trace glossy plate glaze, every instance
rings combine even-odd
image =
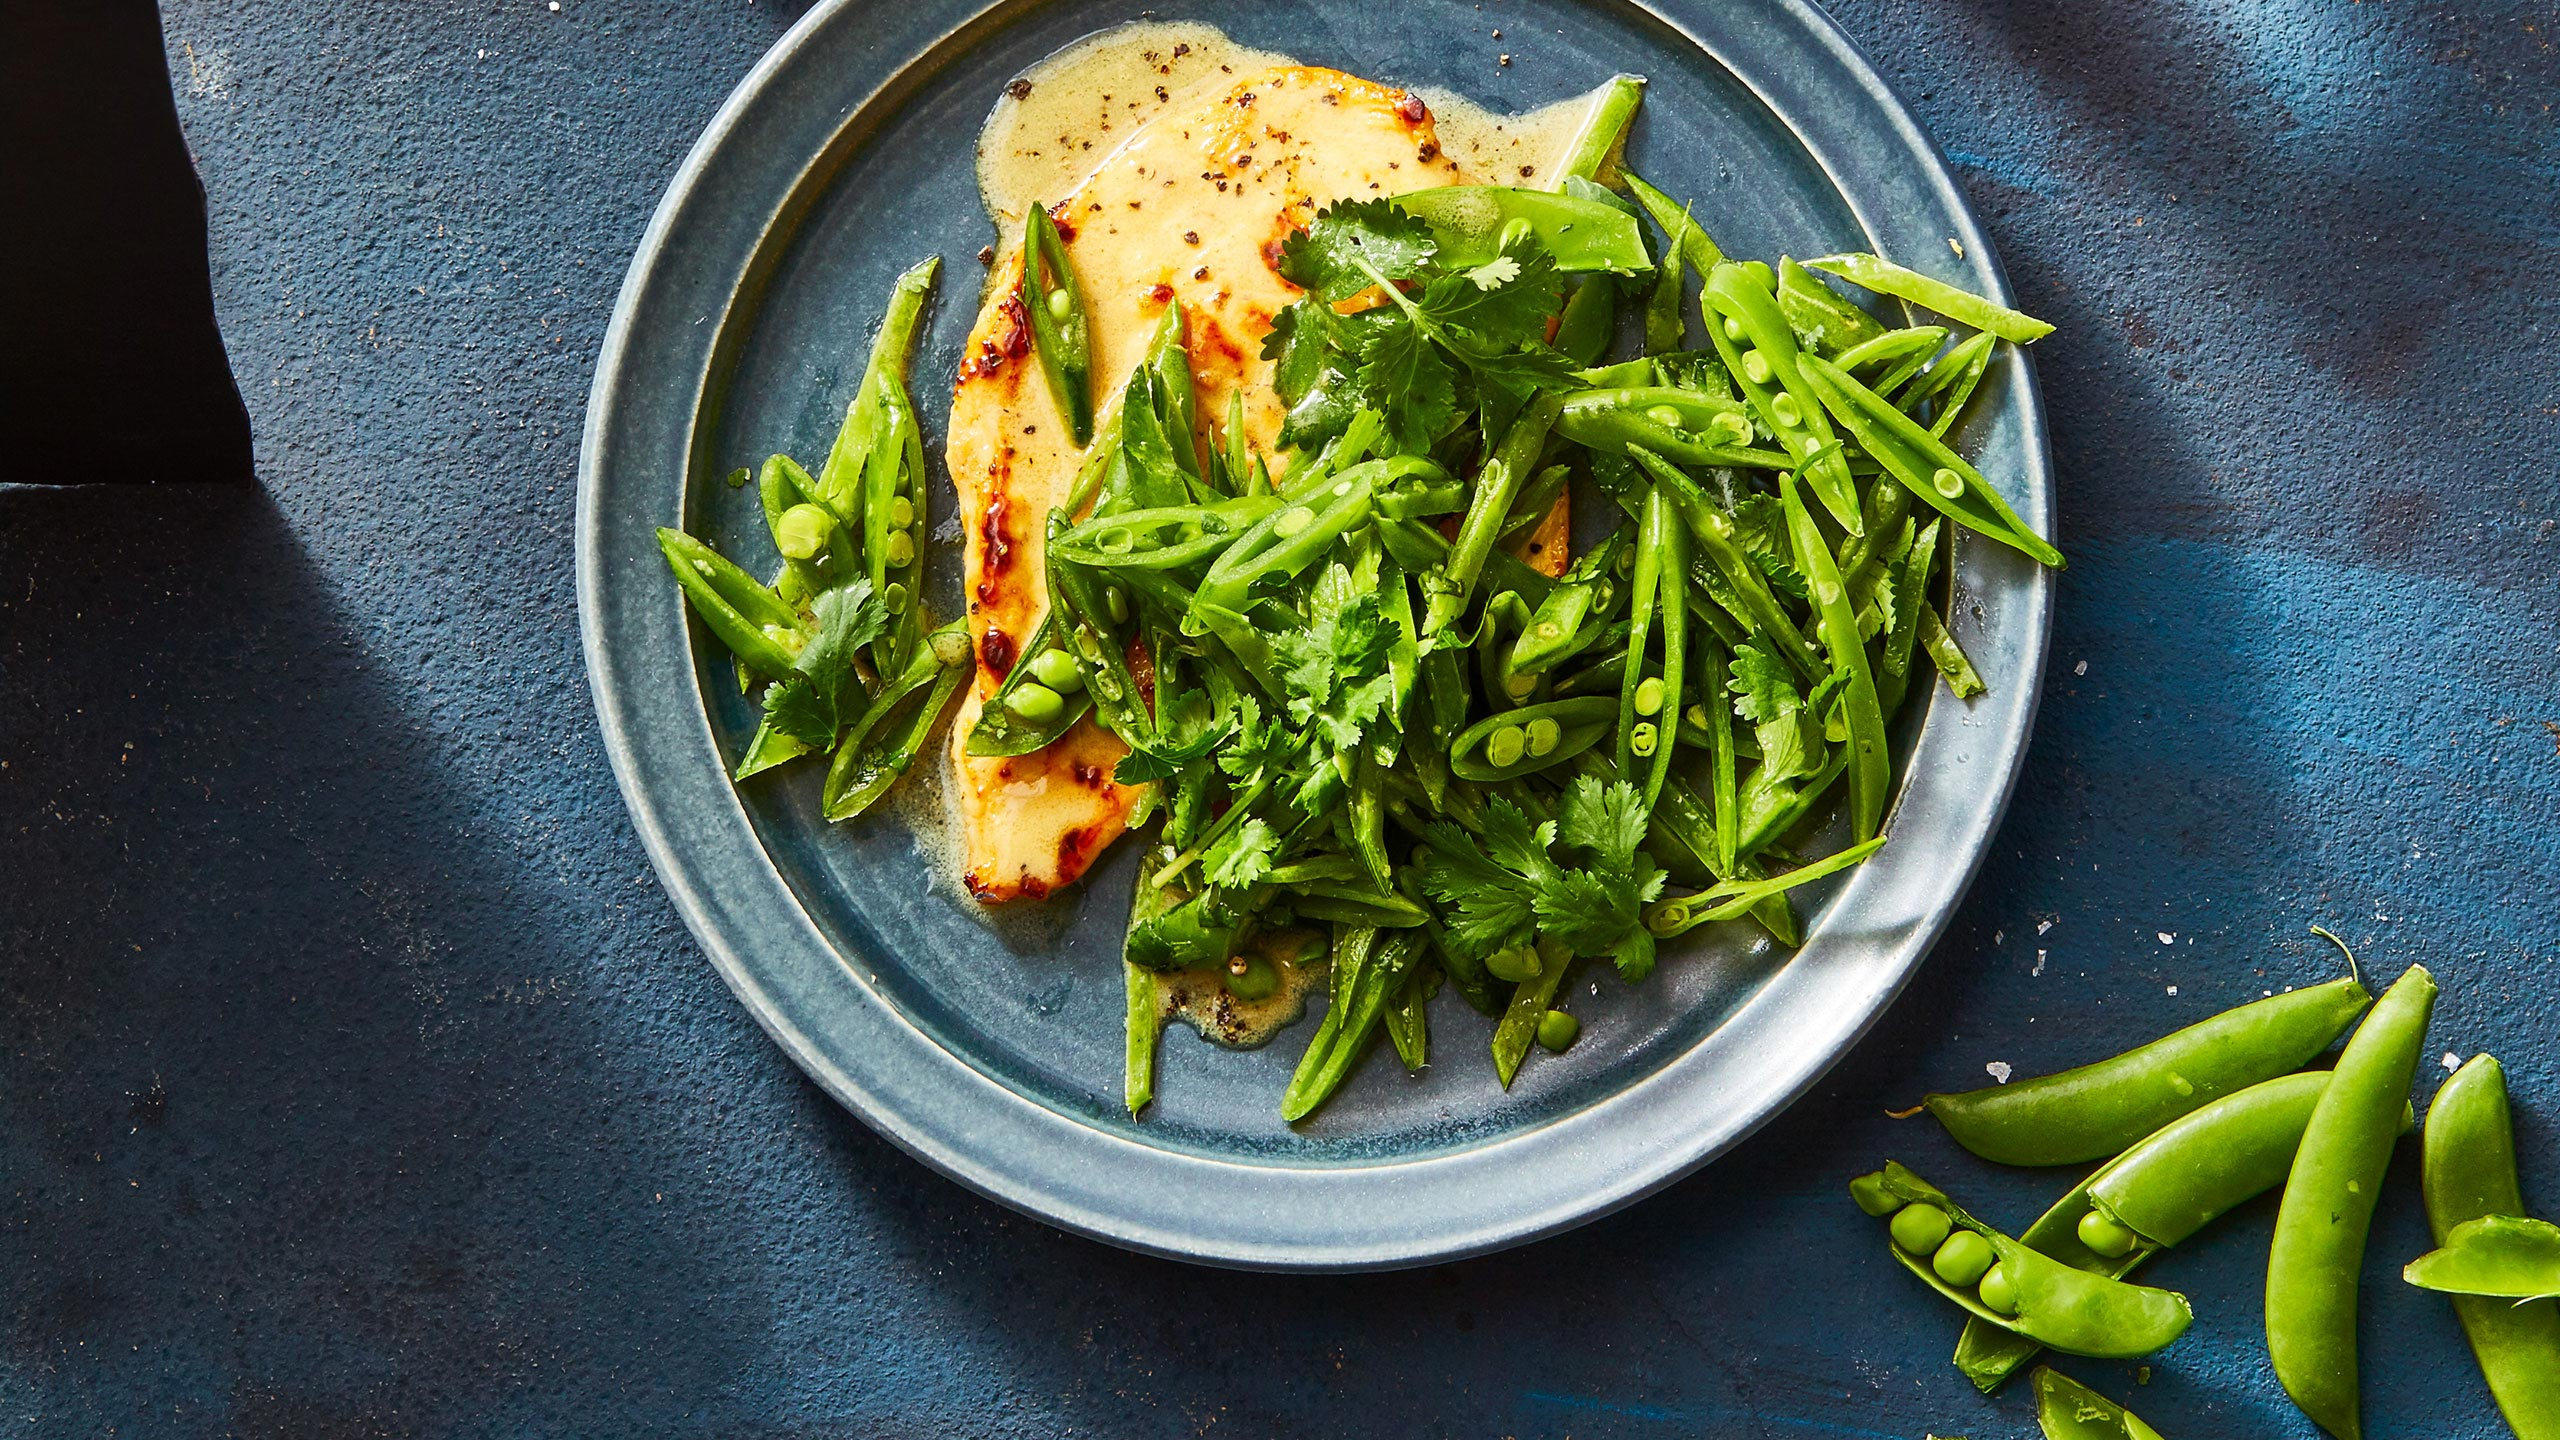
[[[1631,1202],[1723,1152],[1802,1094],[1867,1029],[1910,976],[1966,886],[2004,808],[2034,713],[2054,579],[1999,546],[1959,543],[1955,627],[1992,689],[1969,705],[1939,687],[1896,733],[1905,773],[1886,850],[1838,884],[1798,895],[1809,939],[1792,957],[1733,933],[1684,944],[1639,988],[1593,972],[1571,980],[1584,1038],[1564,1056],[1535,1055],[1506,1095],[1485,1060],[1489,1024],[1445,994],[1432,1010],[1433,1066],[1409,1079],[1382,1045],[1328,1107],[1293,1131],[1275,1110],[1307,1028],[1242,1054],[1167,1032],[1156,1106],[1135,1123],[1120,1108],[1120,937],[1131,874],[1128,846],[1071,895],[991,921],[954,883],[925,826],[896,815],[830,828],[816,814],[814,765],[733,787],[725,775],[755,719],[725,660],[690,630],[651,530],[680,522],[755,567],[771,565],[752,489],[730,490],[721,477],[778,449],[815,461],[827,448],[893,275],[928,252],[947,264],[914,373],[933,456],[991,233],[975,189],[973,140],[1005,81],[1074,38],[1139,16],[1135,3],[834,0],[813,9],[744,81],[684,161],[636,255],[599,363],[584,442],[578,515],[580,600],[587,660],[610,756],[660,878],[715,965],[792,1059],[880,1132],[965,1185],[1060,1226],[1143,1251],[1225,1265],[1309,1271],[1391,1267],[1482,1253],[1560,1230]],[[1513,112],[1589,89],[1621,69],[1651,79],[1629,161],[1684,198],[1730,251],[1758,258],[1865,247],[2005,299],[1997,260],[1932,145],[1849,41],[1811,4],[1308,0],[1304,3],[1154,5],[1150,16],[1210,20],[1243,42],[1412,87],[1443,86]],[[2053,533],[2046,432],[2028,362],[2006,350],[1962,439],[2031,526]],[[934,494],[939,614],[956,608],[956,536],[947,481]]]

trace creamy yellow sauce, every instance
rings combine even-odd
[[[1257,936],[1244,947],[1274,964],[1280,982],[1269,996],[1249,1001],[1237,998],[1225,985],[1223,967],[1204,966],[1163,974],[1156,979],[1161,1021],[1181,1020],[1205,1039],[1228,1048],[1245,1049],[1260,1047],[1303,1016],[1308,998],[1323,986],[1329,975],[1328,955],[1322,936],[1312,931],[1294,930]]]

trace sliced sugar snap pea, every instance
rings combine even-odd
[[[2158,1431],[2117,1404],[2085,1386],[2046,1367],[2039,1367],[2034,1375],[2039,1424],[2047,1440],[2163,1440]]]
[[[1803,262],[1807,267],[1837,275],[1871,291],[1907,300],[1965,325],[2025,345],[2052,333],[2053,325],[1863,251],[1818,257]]]
[[[1081,286],[1050,213],[1036,201],[1026,210],[1021,304],[1050,391],[1077,447],[1088,445],[1093,431],[1092,348],[1089,319]]]

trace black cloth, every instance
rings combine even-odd
[[[209,277],[204,194],[179,129],[156,8],[146,0],[0,0],[0,482],[243,482],[253,477],[249,425],[216,328]]]

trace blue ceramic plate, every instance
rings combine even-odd
[[[1622,69],[1651,79],[1629,154],[1635,169],[1687,198],[1729,251],[1759,258],[1867,247],[1997,297],[2007,291],[1990,246],[1929,141],[1851,43],[1809,3],[1687,0],[1282,0],[1278,2],[835,0],[816,6],[740,86],[685,160],[634,258],[598,368],[582,457],[578,526],[583,638],[606,741],[634,819],[669,894],[736,993],[795,1062],[885,1135],[967,1186],[1060,1226],[1139,1250],[1220,1264],[1280,1269],[1382,1268],[1481,1253],[1560,1230],[1635,1200],[1720,1153],[1780,1111],[1843,1054],[1897,993],[1958,901],[1998,820],[2030,732],[2053,581],[1996,545],[1959,544],[1957,630],[1992,689],[1969,705],[1940,688],[1901,722],[1904,779],[1885,851],[1836,885],[1798,897],[1810,934],[1792,957],[1731,934],[1672,949],[1649,984],[1574,979],[1584,1039],[1564,1056],[1535,1055],[1506,1095],[1485,1057],[1490,1025],[1446,994],[1431,1013],[1434,1065],[1409,1080],[1382,1045],[1330,1105],[1293,1131],[1276,1103],[1309,1029],[1241,1054],[1168,1030],[1156,1105],[1141,1124],[1121,1110],[1121,939],[1132,847],[1070,895],[992,925],[894,815],[831,828],[817,817],[815,765],[734,787],[725,775],[755,720],[726,663],[692,632],[652,540],[653,526],[682,524],[753,564],[770,564],[753,489],[729,490],[721,477],[776,450],[823,457],[894,274],[928,252],[945,256],[944,287],[914,369],[934,453],[991,232],[974,188],[973,142],[1004,82],[1065,43],[1140,14],[1211,20],[1244,42],[1399,84],[1448,87],[1509,111],[1585,91]],[[2046,430],[2026,359],[2006,350],[1963,440],[2030,525],[2052,533]],[[959,558],[948,543],[929,559],[953,614]]]

